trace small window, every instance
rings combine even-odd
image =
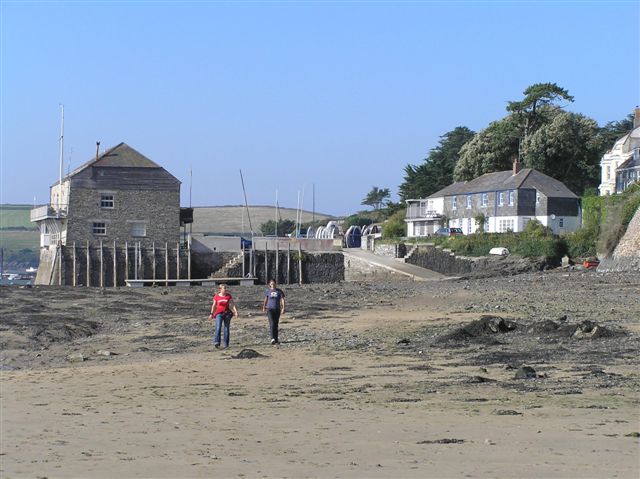
[[[564,227],[564,218],[559,218],[559,227],[562,228]]]
[[[500,192],[498,198],[498,204],[499,206],[503,206],[504,204],[504,192]]]
[[[488,203],[488,193],[482,193],[482,203],[481,203],[483,207],[487,207]]]
[[[106,223],[102,222],[94,222],[92,226],[92,230],[93,234],[98,235],[106,235]]]
[[[508,204],[509,206],[513,206],[514,205],[514,201],[515,193],[513,190],[509,190],[508,195]]]
[[[539,191],[536,190],[536,204],[540,204],[540,195]]]
[[[466,200],[466,208],[469,209],[472,207],[472,195],[467,195]]]
[[[457,209],[457,198],[458,197],[454,196],[452,198],[452,209]]]
[[[131,236],[136,237],[146,237],[146,223],[144,222],[132,222],[130,225],[130,232]]]
[[[114,208],[114,195],[112,194],[101,194],[100,207],[103,208]]]

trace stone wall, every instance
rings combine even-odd
[[[640,271],[640,207],[636,212],[628,226],[624,235],[615,249],[613,255],[609,258],[602,259],[597,271],[607,272],[610,271]]]
[[[444,249],[438,246],[426,244],[418,246],[410,257],[407,258],[407,263],[409,263],[447,275],[456,276],[472,272],[476,266],[476,262],[471,258],[458,257],[449,250]]]
[[[354,256],[344,256],[344,281],[371,281],[388,280],[392,279],[405,281],[409,278],[407,276],[368,262]]]
[[[343,254],[339,252],[306,252],[302,251],[302,280],[303,284],[312,283],[334,283],[344,280],[345,272]],[[287,284],[300,283],[300,265],[298,252],[293,252],[288,256],[287,252],[279,252],[279,256],[277,268],[278,273],[276,278],[276,251],[268,251],[266,264],[264,251],[255,251],[254,256],[255,268],[255,275],[259,283],[264,284],[272,277],[280,284]],[[241,276],[241,264],[229,272],[229,276]],[[250,262],[249,253],[246,253],[245,261],[247,266]]]
[[[114,208],[101,208],[100,203],[101,194],[105,191],[82,188],[75,188],[71,190],[67,226],[67,245],[71,245],[74,241],[79,245],[85,245],[87,241],[96,247],[101,241],[112,244],[114,240],[118,242],[139,242],[148,247],[155,241],[157,247],[163,246],[166,241],[171,249],[180,239],[180,227],[179,223],[180,207],[179,189],[175,190],[113,190]],[[131,235],[131,224],[134,221],[144,222],[146,229],[146,237],[135,237]],[[102,235],[93,234],[92,227],[94,222],[104,222],[106,226],[106,234]]]

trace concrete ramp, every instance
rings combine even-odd
[[[410,279],[418,281],[429,281],[447,279],[448,277],[442,274],[414,265],[406,263],[403,260],[374,254],[363,250],[362,249],[344,249],[343,253],[345,260],[345,279],[350,280],[357,279],[358,272],[366,277],[373,276],[380,276],[380,272],[389,272],[388,276],[399,278]],[[353,272],[354,269],[359,271]]]

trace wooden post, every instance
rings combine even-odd
[[[113,248],[113,288],[117,287],[117,255],[116,242],[114,239]]]
[[[86,246],[86,286],[90,288],[91,280],[91,275],[90,266],[91,262],[90,251],[89,241],[87,239]]]
[[[169,285],[168,284],[169,274],[168,268],[169,266],[168,255],[168,244],[169,243],[165,242],[165,286]]]
[[[264,260],[265,268],[265,274],[264,279],[265,277],[265,284],[269,283],[268,282],[268,240],[265,240],[265,262]]]
[[[277,283],[281,282],[280,281],[279,276],[279,250],[278,239],[276,236],[275,260],[275,278]]]
[[[179,253],[180,249],[180,242],[177,243],[176,263],[176,279],[180,279],[180,257]]]
[[[291,250],[291,243],[292,242],[288,241],[287,258],[287,276],[286,274],[287,280],[287,284],[290,284],[290,270]]]
[[[61,242],[59,240],[58,247],[59,252],[58,259],[58,276],[59,286],[62,286],[62,260],[63,250]]]
[[[125,241],[125,285],[127,280],[128,282],[129,276],[129,262],[128,247],[128,243],[129,242]]]
[[[134,279],[137,280],[138,278],[138,244],[136,241],[134,244]]]
[[[72,285],[75,287],[77,285],[76,272],[76,243],[74,240],[73,245],[73,261],[72,265],[73,271],[73,278]]]
[[[103,249],[103,242],[101,239],[100,244],[100,287],[103,288],[104,286],[104,278]]]
[[[192,279],[191,270],[191,237],[189,234],[187,242],[187,249],[188,257],[187,255],[188,269],[188,278],[186,278],[190,280]]]
[[[302,256],[301,245],[299,241],[298,243],[298,256],[299,276],[299,283],[301,286],[303,282],[302,271],[303,273],[302,266]]]
[[[155,285],[156,275],[156,257],[155,240],[152,244],[153,265],[152,272],[154,282],[153,285]]]
[[[245,277],[245,255],[245,251],[244,244],[241,238],[241,243],[242,261],[242,277]]]

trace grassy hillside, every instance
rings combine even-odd
[[[17,205],[5,204],[0,206],[0,229],[21,229],[36,230],[37,228],[35,224],[30,222],[30,211],[33,207],[30,205]]]
[[[250,235],[249,222],[245,206],[236,206],[200,207],[194,207],[194,214],[193,233],[207,233],[224,234],[245,232]],[[276,211],[275,207],[267,206],[249,206],[249,214],[253,231],[259,234],[260,225],[270,220],[275,220]],[[279,208],[280,219],[296,220],[296,210],[291,208]],[[302,211],[302,223],[311,221],[313,216],[312,212]],[[315,220],[330,220],[334,217],[315,212]]]
[[[5,266],[12,267],[16,267],[36,266],[39,261],[39,247],[40,235],[36,225],[30,222],[30,215],[31,205],[18,205],[4,204],[0,206],[0,248],[3,248]]]

